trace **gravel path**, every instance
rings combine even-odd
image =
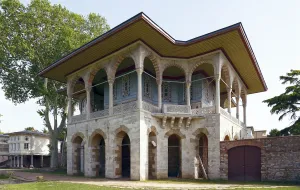
[[[78,183],[102,186],[119,187],[135,189],[225,189],[248,188],[281,188],[285,186],[258,185],[252,185],[230,184],[210,184],[187,182],[179,182],[169,181],[165,182],[155,181],[147,181],[145,182],[141,181],[119,180],[108,179],[92,178],[79,177],[59,175],[46,173],[39,173],[23,172],[15,170],[14,174],[17,178],[26,180],[27,181],[36,181],[36,176],[44,176],[44,179],[48,181],[54,181],[65,182]],[[0,173],[6,173],[6,170],[1,170]]]

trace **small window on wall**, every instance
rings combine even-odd
[[[17,150],[20,150],[20,143],[18,143],[17,146]]]
[[[169,83],[163,83],[162,86],[162,97],[163,101],[165,101],[170,102],[171,100],[171,89]]]
[[[26,141],[30,140],[29,139],[26,135],[25,140]]]
[[[18,142],[20,139],[19,135],[17,138]]]
[[[24,149],[27,150],[29,149],[29,143],[24,143]]]
[[[125,97],[129,96],[130,94],[130,77],[131,76],[127,75],[123,77],[122,80],[122,96]]]
[[[152,89],[151,80],[149,76],[145,75],[144,80],[144,96],[150,99],[151,99],[151,95]]]

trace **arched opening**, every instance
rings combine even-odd
[[[86,98],[85,83],[83,79],[81,77],[74,81],[74,82],[72,85],[72,98],[76,103],[74,109],[72,109],[72,115],[76,116],[77,115],[85,115],[86,113]]]
[[[83,139],[79,136],[78,136],[73,140],[72,144],[73,152],[73,174],[79,174],[84,173],[84,148]]]
[[[223,109],[224,109],[229,107],[229,103],[231,103],[230,106],[231,107],[233,107],[235,102],[233,100],[232,102],[232,91],[231,94],[231,98],[229,101],[228,98],[228,90],[229,90],[231,85],[230,82],[230,78],[229,67],[227,65],[223,65],[221,71],[220,91],[220,104]]]
[[[133,59],[129,57],[126,58],[120,63],[116,71],[115,75],[115,79],[114,83],[113,92],[114,105],[120,104],[132,101],[135,101],[137,98],[137,74],[135,70],[135,64]]]
[[[179,136],[175,134],[172,134],[174,135],[169,136],[168,141],[168,177],[180,177],[181,175],[181,140]]]
[[[203,63],[196,67],[193,71],[191,79],[190,95],[191,97],[191,105],[192,109],[195,109],[205,107],[210,107],[214,105],[215,93],[215,92],[214,69],[212,64],[208,63]]]
[[[184,105],[186,104],[185,97],[185,91],[186,87],[185,78],[185,74],[183,70],[175,66],[171,66],[171,67],[166,68],[163,73],[162,92],[162,102],[166,104],[173,104]]]
[[[207,136],[203,133],[201,133],[198,135],[199,141],[198,140],[199,146],[198,145],[199,150],[199,154],[198,154],[201,159],[204,169],[207,175],[208,169],[208,140]],[[204,175],[203,168],[200,168],[199,175],[200,178],[204,178]]]
[[[92,151],[92,157],[94,157],[94,162],[92,165],[92,169],[94,173],[94,176],[105,177],[105,141],[102,135],[101,134],[97,134],[92,137],[91,145]]]
[[[116,135],[116,139],[115,141],[117,149],[116,150],[116,162],[117,168],[116,166],[115,174],[117,177],[130,178],[131,159],[130,157],[131,153],[130,148],[130,139],[128,135],[128,134],[123,131],[121,131]]]
[[[154,132],[150,132],[148,140],[148,175],[149,179],[154,179],[158,176],[156,176],[157,156],[157,148],[156,150],[157,142],[157,138],[155,133]]]
[[[143,91],[143,95],[142,97],[143,101],[156,105],[158,104],[158,100],[157,93],[158,92],[157,87],[156,76],[156,72],[152,61],[147,57],[144,60],[144,70],[142,78]]]
[[[106,109],[108,109],[109,105],[109,92],[108,88],[107,75],[105,70],[103,69],[101,69],[96,72],[92,82],[92,88],[90,93],[91,103],[91,111],[94,112],[100,111]]]
[[[123,137],[122,144],[122,177],[130,177],[130,140],[127,134]]]
[[[229,141],[230,139],[229,135],[226,135],[224,139],[224,141]]]

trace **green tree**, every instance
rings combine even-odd
[[[277,129],[272,129],[269,133],[268,137],[273,137],[280,136],[280,131]]]
[[[36,131],[34,127],[27,127],[26,126],[25,131]]]
[[[66,126],[67,110],[67,102],[66,97],[57,93],[57,90],[65,87],[65,85],[55,81],[41,78],[38,76],[38,72],[58,59],[89,41],[93,38],[100,35],[109,29],[105,19],[99,15],[92,13],[87,16],[84,16],[71,12],[60,5],[51,5],[48,0],[33,0],[26,6],[21,3],[17,0],[0,0],[0,83],[7,99],[11,100],[15,104],[22,103],[32,98],[36,98],[38,104],[44,107],[37,112],[42,118],[51,138],[51,167],[57,167],[58,154],[57,143],[58,136]],[[52,115],[53,118],[52,125],[50,121]]]
[[[46,129],[48,128],[43,128],[42,132],[45,134],[48,134],[50,132]]]
[[[300,70],[292,70],[285,75],[287,76],[280,76],[280,79],[284,85],[288,85],[285,90],[285,92],[279,95],[269,99],[263,101],[263,102],[268,104],[269,107],[271,107],[271,114],[276,114],[280,115],[279,117],[279,121],[280,121],[285,117],[289,117],[289,118],[292,122],[290,126],[280,131],[280,135],[299,135],[300,133],[300,119],[299,115],[300,107]]]

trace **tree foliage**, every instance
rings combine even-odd
[[[27,127],[26,126],[25,131],[36,131],[34,127]]]
[[[19,2],[19,0],[0,0],[0,83],[5,94],[5,97],[16,104],[25,102],[32,98],[36,98],[39,105],[44,107],[37,112],[42,118],[51,138],[51,142],[53,149],[51,152],[51,167],[57,167],[57,137],[66,126],[66,118],[67,104],[66,97],[57,93],[57,90],[66,86],[58,82],[42,78],[38,76],[38,72],[53,62],[89,41],[107,31],[109,27],[106,22],[105,18],[97,14],[92,13],[87,16],[83,16],[70,11],[60,5],[51,5],[48,0],[33,0],[26,6]],[[53,118],[52,126],[50,119],[51,114]],[[59,116],[61,119],[60,123],[58,120]]]
[[[276,129],[271,129],[271,131],[269,133],[268,137],[273,137],[280,136],[280,131],[279,130],[275,128]]]
[[[278,114],[279,116],[279,120],[280,122],[283,118],[288,117],[292,122],[290,126],[280,131],[280,135],[288,135],[292,134],[295,135],[299,135],[300,133],[300,119],[299,115],[300,107],[300,70],[292,70],[285,75],[287,76],[280,76],[280,79],[284,85],[289,85],[285,88],[285,92],[279,95],[269,99],[263,101],[263,102],[268,104],[269,107],[271,107],[271,114]]]

